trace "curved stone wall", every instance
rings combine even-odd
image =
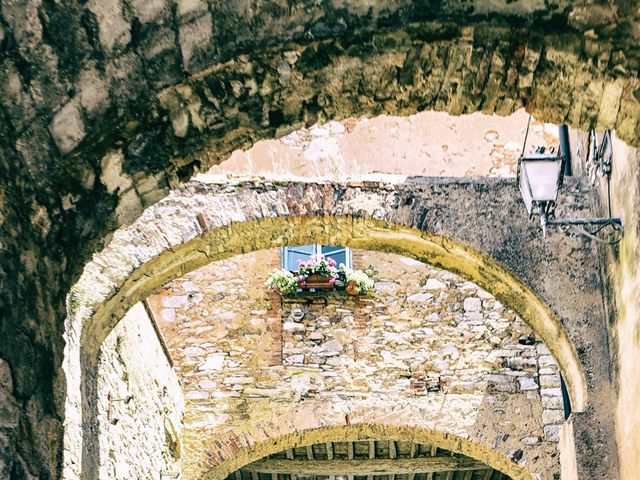
[[[418,426],[465,439],[510,458],[536,478],[552,480],[559,473],[558,432],[564,420],[558,366],[548,350],[522,321],[485,291],[459,277],[405,257],[358,250],[353,251],[354,268],[367,268],[376,282],[376,293],[370,298],[352,297],[338,291],[287,299],[267,291],[263,284],[270,271],[280,263],[279,251],[271,249],[214,262],[173,281],[147,300],[168,346],[186,398],[184,477],[201,478],[203,463],[213,468],[232,453],[219,445],[221,439],[235,437],[238,448],[250,448],[268,434],[275,437],[282,431],[343,423]],[[293,307],[307,312],[300,322],[290,317]]]

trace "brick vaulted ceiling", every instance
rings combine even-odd
[[[227,476],[227,480],[401,480],[510,480],[510,477],[480,462],[461,455],[457,455],[435,446],[395,441],[370,439],[361,441],[345,442],[328,442],[289,449],[245,466]]]

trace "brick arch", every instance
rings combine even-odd
[[[203,456],[204,472],[201,478],[205,480],[223,480],[229,474],[243,466],[272,454],[296,447],[328,442],[351,441],[371,439],[382,440],[408,441],[435,446],[476,459],[508,475],[514,480],[533,480],[533,476],[523,467],[514,462],[502,453],[497,452],[489,447],[452,434],[446,433],[415,424],[405,425],[400,424],[362,423],[347,425],[326,424],[297,429],[294,423],[286,428],[262,431],[259,440],[245,446],[242,439],[256,433],[247,425],[247,432],[240,429],[216,437],[220,446],[217,450],[225,455],[224,460],[217,461],[216,454]],[[238,449],[238,439],[242,446]]]
[[[408,185],[360,185],[287,183],[262,185],[251,183],[228,185],[191,182],[148,211],[133,225],[116,233],[110,246],[94,258],[69,296],[70,315],[67,323],[69,342],[67,348],[68,372],[81,370],[83,383],[71,373],[68,407],[78,409],[82,404],[85,429],[91,424],[91,380],[94,359],[102,341],[129,308],[166,282],[207,263],[240,253],[289,244],[303,244],[313,241],[402,254],[461,275],[479,285],[521,316],[547,345],[558,362],[565,378],[575,411],[586,411],[588,391],[602,384],[602,379],[585,376],[583,364],[596,360],[578,357],[573,340],[594,354],[599,340],[591,334],[583,338],[575,330],[586,314],[595,310],[593,305],[575,302],[591,291],[586,300],[599,298],[598,286],[583,283],[594,274],[587,260],[594,252],[581,241],[556,234],[542,243],[536,228],[528,223],[517,201],[517,189],[512,182],[488,180],[457,182],[427,178]],[[568,205],[575,213],[585,209],[579,198],[569,198]],[[468,222],[468,215],[484,215],[486,223]],[[547,289],[549,278],[563,287],[561,292]],[[571,258],[562,254],[566,248],[574,250]],[[567,309],[564,295],[572,295]],[[70,429],[83,427],[79,419]],[[571,328],[573,339],[566,333]],[[599,410],[595,415],[607,415]]]

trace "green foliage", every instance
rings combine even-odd
[[[266,287],[272,288],[283,294],[290,294],[295,293],[299,285],[298,279],[297,279],[292,272],[284,269],[275,269],[265,283]]]

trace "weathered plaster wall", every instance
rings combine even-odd
[[[631,480],[637,478],[640,467],[640,411],[638,407],[640,399],[640,329],[640,151],[616,139],[613,151],[613,168],[611,186],[612,214],[624,218],[625,235],[618,247],[606,248],[609,259],[608,265],[610,285],[610,330],[612,349],[612,360],[617,394],[616,421],[621,474],[621,480]],[[602,182],[603,192],[603,205],[606,209],[606,191]]]
[[[278,136],[289,128],[321,118],[337,118],[363,114],[410,113],[431,108],[459,113],[478,109],[506,113],[523,104],[545,121],[569,121],[575,125],[617,126],[620,136],[637,145],[638,81],[631,72],[638,70],[638,20],[634,2],[593,3],[581,0],[559,3],[501,2],[377,2],[297,2],[229,3],[194,1],[79,1],[1,0],[0,5],[0,232],[2,280],[0,304],[2,311],[0,354],[10,368],[15,408],[8,423],[18,426],[19,434],[1,434],[15,455],[2,457],[3,467],[17,473],[56,478],[60,475],[65,382],[62,370],[65,296],[87,260],[116,225],[131,222],[143,207],[166,195],[170,186],[259,138]],[[122,167],[104,152],[112,147],[122,152]],[[480,23],[486,10],[494,14],[489,29]],[[159,90],[184,82],[188,84],[159,96]],[[193,153],[214,149],[212,156]],[[210,67],[208,76],[196,73]],[[405,102],[411,84],[414,94]]]
[[[143,305],[139,303],[131,309],[105,341],[100,350],[96,381],[98,386],[99,396],[97,405],[98,413],[98,431],[100,442],[100,455],[99,478],[107,480],[158,479],[162,473],[170,474],[180,472],[182,451],[181,438],[184,409],[182,392],[176,375],[162,347],[157,334]]]
[[[540,479],[554,479],[559,473],[559,457],[556,444],[563,415],[558,367],[548,350],[522,321],[485,291],[455,275],[405,257],[359,250],[354,251],[354,267],[370,269],[377,284],[373,298],[351,297],[340,291],[303,299],[283,299],[263,287],[264,280],[280,260],[279,250],[271,249],[214,262],[175,280],[149,299],[177,368],[186,398],[184,475],[188,478],[199,478],[207,464],[229,458],[229,452],[221,446],[220,437],[238,436],[237,448],[254,445],[266,431],[275,436],[293,424],[311,426],[348,423],[419,425],[465,438],[505,454]],[[291,318],[291,308],[304,308],[307,313],[300,323]]]
[[[428,111],[404,117],[382,115],[374,118],[351,118],[297,130],[279,139],[259,141],[246,151],[236,150],[226,161],[212,167],[207,174],[235,177],[249,176],[322,178],[340,181],[350,178],[380,178],[383,174],[411,176],[417,175],[434,176],[515,176],[517,160],[521,152],[529,115],[523,108],[508,116],[489,115],[478,112],[457,116],[449,115],[444,112]],[[550,124],[541,124],[533,119],[527,140],[529,145],[556,145],[558,141],[557,127]]]

